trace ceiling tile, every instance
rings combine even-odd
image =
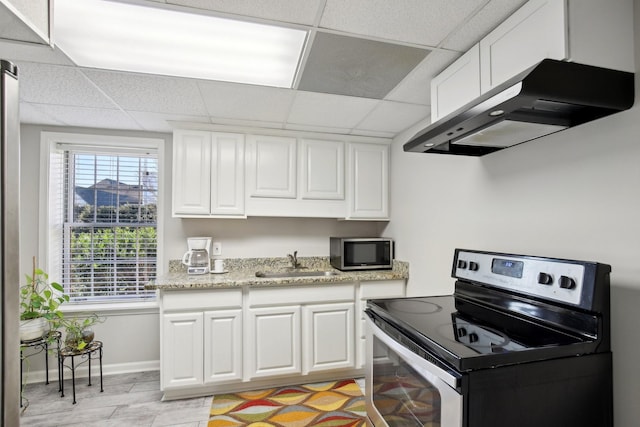
[[[293,124],[304,124],[314,126],[341,128],[346,128],[350,129],[356,126],[380,101],[370,99],[324,94],[309,92],[299,91],[296,95],[289,117],[288,123]]]
[[[127,112],[128,115],[136,121],[144,130],[160,132],[170,132],[174,129],[170,122],[175,121],[198,123],[210,123],[209,117],[205,116],[194,116],[171,114],[140,112]]]
[[[78,69],[67,66],[44,64],[29,62],[19,62],[20,97],[22,101],[43,104],[47,104],[116,109],[116,105],[90,82]]]
[[[220,118],[235,118],[240,119],[283,123],[287,118],[294,96],[294,90],[260,86],[255,86],[218,82],[202,82],[198,84],[209,116]]]
[[[312,25],[314,22],[322,0],[235,0],[231,1],[227,0],[166,0],[166,3],[191,7],[232,14],[240,15],[285,22]]]
[[[384,0],[327,0],[326,6],[320,22],[321,27],[358,34],[431,46],[436,46],[448,36],[450,32],[464,22],[473,11],[487,1],[485,0],[396,0],[392,1]]]
[[[432,78],[439,73],[461,55],[459,53],[440,50],[437,50],[430,53],[424,61],[419,65],[397,86],[393,89],[385,99],[395,101],[415,104],[430,105],[430,83]]]
[[[384,98],[417,64],[421,62],[430,51],[423,49],[347,36],[318,32],[315,37],[298,87],[301,90],[378,99]]]
[[[20,118],[20,123],[25,124],[53,125],[60,126],[64,125],[64,123],[49,115],[42,110],[43,109],[38,108],[38,104],[33,104],[24,102],[20,102],[20,110],[19,114]]]
[[[57,48],[53,49],[49,46],[23,43],[0,40],[0,58],[14,62],[23,61],[30,62],[46,63],[64,65],[73,65],[73,62],[63,53]]]
[[[51,105],[38,104],[33,106],[44,114],[68,126],[98,128],[113,129],[136,130],[143,130],[130,116],[119,110],[76,107],[71,106]]]
[[[322,126],[317,126],[301,124],[286,124],[285,129],[289,130],[311,132],[327,133],[342,134],[349,134],[352,130],[348,128],[342,128]]]
[[[106,94],[125,110],[201,116],[208,115],[200,94],[196,80],[190,79],[129,73],[125,73],[88,69],[82,69],[89,79],[104,90]]]
[[[492,0],[468,21],[453,33],[443,42],[442,47],[465,52],[496,27],[514,12],[524,4],[528,0]]]
[[[382,101],[365,119],[356,126],[356,130],[364,130],[397,133],[409,127],[419,121],[430,115],[430,108],[422,105],[407,104],[388,101]]]

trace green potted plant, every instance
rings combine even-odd
[[[66,347],[76,350],[82,350],[94,340],[94,333],[92,328],[95,324],[104,322],[105,319],[100,317],[96,313],[92,313],[85,317],[64,318],[58,323],[64,328],[66,333],[64,342]]]
[[[47,273],[36,267],[35,256],[33,259],[33,271],[31,276],[26,275],[27,283],[20,288],[20,337],[21,341],[27,341],[42,338],[45,333],[49,331],[51,325],[56,325],[64,316],[58,307],[63,303],[69,301],[69,296],[65,294],[62,285],[56,282],[49,282]]]

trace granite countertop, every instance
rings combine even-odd
[[[333,275],[321,275],[315,276],[267,278],[254,276],[257,271],[268,272],[281,272],[290,271],[289,263],[287,258],[254,258],[224,259],[226,273],[216,274],[189,275],[179,260],[173,260],[169,262],[169,272],[146,285],[144,289],[155,290],[173,290],[219,288],[229,288],[245,286],[275,286],[308,284],[312,283],[323,284],[339,283],[359,281],[393,280],[408,279],[408,263],[395,260],[391,270],[376,270],[344,272],[331,267],[327,257],[302,257],[298,259],[302,267],[302,271],[331,271]]]

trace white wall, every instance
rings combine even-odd
[[[640,387],[638,362],[640,357],[636,315],[640,306],[640,104],[631,110],[547,137],[479,158],[427,154],[405,153],[397,140],[392,147],[392,220],[383,233],[396,239],[397,257],[410,262],[409,295],[433,295],[453,292],[453,280],[450,275],[454,247],[598,261],[612,265],[612,334],[614,358],[615,427],[636,427],[640,418]],[[636,62],[640,44],[636,34]],[[640,12],[636,1],[636,24]]]
[[[23,125],[21,131],[21,232],[20,263],[22,275],[31,271],[31,260],[33,255],[38,255],[38,211],[47,207],[41,206],[38,198],[39,190],[40,133],[44,131],[152,137],[165,139],[165,167],[164,192],[163,267],[166,272],[169,259],[180,259],[187,248],[186,236],[211,236],[222,243],[223,258],[271,257],[283,257],[297,249],[299,257],[312,256],[329,256],[329,235],[377,235],[382,227],[381,223],[362,221],[340,221],[333,219],[280,218],[218,219],[180,219],[171,217],[171,135],[151,133],[75,128]],[[123,311],[96,311],[100,315],[106,317],[106,323],[95,326],[96,338],[104,342],[105,349],[104,356],[105,372],[122,372],[142,369],[157,368],[159,357],[159,323],[157,309]],[[31,362],[32,380],[42,381],[44,377],[44,364],[40,357]]]

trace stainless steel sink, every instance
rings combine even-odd
[[[255,277],[268,278],[289,278],[302,277],[325,276],[334,276],[340,274],[332,270],[322,271],[306,271],[292,271],[270,272],[262,272],[260,271],[255,273]]]

